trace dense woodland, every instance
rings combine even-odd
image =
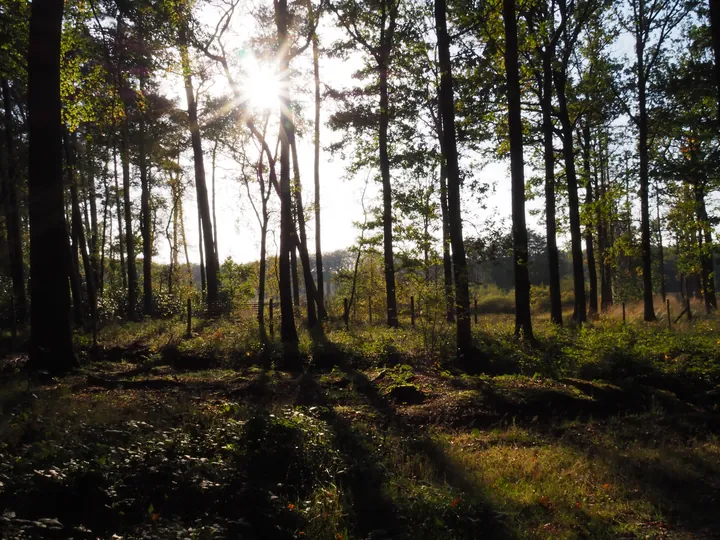
[[[717,313],[720,168],[720,3],[715,0],[290,0],[0,0],[0,486],[0,536],[11,538],[538,538],[712,538],[719,531],[720,322]],[[348,179],[365,180],[359,208],[355,239],[342,251],[323,251],[322,230],[333,229],[323,188]],[[250,264],[222,256],[221,174],[259,240]],[[498,215],[488,203],[496,193],[511,199],[511,216]],[[487,168],[500,163],[509,175],[490,179]],[[328,155],[343,165],[345,179],[328,163]]]

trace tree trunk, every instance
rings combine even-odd
[[[321,242],[321,218],[320,195],[320,111],[321,100],[319,70],[319,45],[316,31],[312,37],[313,70],[314,76],[315,98],[314,137],[314,196],[315,232],[315,248],[317,279],[317,285],[316,298],[318,309],[318,315],[320,319],[327,319],[327,313],[325,308],[324,291],[324,281]]]
[[[115,193],[117,214],[118,232],[118,241],[120,264],[121,279],[123,291],[127,291],[127,276],[125,260],[125,255],[123,225],[123,213],[120,194],[118,169],[117,164],[117,146],[116,141],[113,148],[114,170]]]
[[[292,304],[290,266],[290,250],[294,248],[292,241],[293,224],[292,219],[292,202],[290,180],[290,147],[291,119],[289,115],[290,107],[290,100],[287,76],[289,69],[289,51],[287,47],[288,17],[287,0],[276,0],[275,5],[275,16],[277,29],[278,47],[281,52],[279,80],[280,80],[280,182],[281,220],[279,264],[279,278],[281,321],[281,339],[286,348],[286,353],[285,361],[289,367],[296,367],[296,348],[299,340],[295,324]]]
[[[448,201],[447,178],[447,165],[444,156],[441,156],[440,165],[440,198],[442,229],[443,266],[444,286],[444,293],[446,304],[446,320],[453,323],[455,319],[455,303],[453,287],[453,271],[450,247],[451,246],[449,216]],[[438,117],[436,124],[436,131],[439,143],[442,149],[444,138],[442,124],[442,120]]]
[[[135,261],[135,241],[132,229],[132,210],[130,194],[130,166],[129,143],[129,130],[126,119],[123,126],[120,144],[123,182],[124,215],[125,225],[125,242],[127,257],[126,259],[127,271],[128,295],[127,300],[127,312],[128,318],[132,320],[136,318],[137,296],[138,279]]]
[[[68,223],[66,216],[66,232],[71,241],[69,244],[69,264],[67,268],[67,274],[69,278],[72,303],[73,322],[76,328],[81,328],[84,324],[82,281],[80,274],[78,256],[79,246],[78,248],[77,226]]]
[[[450,40],[447,29],[445,0],[435,0],[435,18],[438,47],[439,66],[441,71],[439,94],[439,111],[442,118],[443,136],[442,150],[447,164],[448,206],[455,284],[455,297],[457,309],[456,331],[457,335],[457,349],[460,362],[468,362],[472,348],[472,338],[470,321],[468,271],[462,232],[462,220],[460,190],[460,175],[456,142],[453,89],[450,52]]]
[[[581,324],[586,321],[586,307],[581,230],[576,169],[573,142],[573,132],[568,110],[565,91],[566,83],[566,68],[554,71],[554,79],[559,108],[559,116],[562,132],[563,154],[566,172],[570,226],[574,292],[575,297],[573,319],[576,323]]]
[[[212,187],[212,217],[214,236],[214,247],[216,268],[220,268],[218,249],[218,230],[216,212],[216,164],[217,140],[214,143],[212,154],[212,165],[211,181]]]
[[[302,186],[300,178],[299,164],[294,133],[291,126],[291,148],[293,167],[295,179],[294,187],[295,191],[296,213],[299,236],[298,249],[300,256],[303,269],[303,273],[306,295],[308,323],[309,328],[314,327],[317,322],[320,306],[318,305],[316,311],[317,294],[310,264],[303,204],[302,199]]]
[[[210,313],[214,313],[217,307],[218,295],[218,286],[216,256],[214,245],[213,232],[205,175],[202,145],[197,114],[197,105],[195,98],[187,46],[187,30],[183,28],[180,35],[181,53],[190,128],[194,160],[196,188],[203,240],[205,248],[205,259],[207,294],[206,302]]]
[[[657,234],[659,262],[660,284],[660,289],[663,305],[666,301],[666,291],[665,272],[664,253],[662,233],[662,226],[660,210],[660,194],[658,186],[656,184],[656,207],[657,229]]]
[[[656,320],[653,303],[651,238],[650,229],[649,206],[649,161],[648,136],[647,87],[644,59],[645,19],[645,7],[644,0],[639,0],[638,15],[639,19],[636,31],[637,76],[638,92],[638,117],[639,141],[638,146],[641,213],[641,241],[643,285],[644,320],[649,322]]]
[[[542,116],[544,165],[545,169],[545,197],[546,219],[546,241],[549,265],[549,286],[551,310],[551,321],[558,325],[563,325],[560,285],[559,260],[559,252],[557,244],[557,228],[555,182],[555,154],[553,144],[552,95],[552,59],[553,53],[550,49],[543,53],[543,69],[541,93],[542,97],[540,101]]]
[[[717,309],[717,302],[715,286],[713,258],[712,230],[709,220],[705,199],[705,191],[703,182],[696,182],[695,189],[696,214],[700,226],[699,237],[703,244],[700,251],[701,257],[701,269],[703,285],[703,294],[705,306],[708,313]]]
[[[528,243],[525,210],[525,191],[523,147],[518,52],[518,32],[514,0],[503,0],[503,16],[506,41],[505,62],[508,90],[509,127],[511,170],[513,240],[513,252],[515,283],[515,308],[516,314],[515,335],[534,340],[532,328],[530,308],[530,285],[528,265]]]
[[[87,160],[87,170],[83,178],[84,179],[83,186],[87,195],[87,199],[90,207],[90,228],[89,245],[88,245],[94,281],[99,291],[99,275],[100,271],[99,266],[98,226],[97,197],[95,181],[95,171],[93,165],[91,150],[92,146],[89,140],[86,143],[85,153]]]
[[[583,153],[583,171],[586,190],[586,197],[585,202],[587,209],[588,222],[585,228],[585,235],[588,273],[590,288],[590,296],[589,300],[588,313],[590,317],[595,317],[598,312],[598,290],[597,269],[594,252],[593,235],[593,225],[591,221],[594,216],[592,211],[594,202],[593,189],[591,176],[590,161],[591,142],[589,125],[587,123],[583,126],[582,133],[582,140],[581,145]]]
[[[602,312],[606,312],[613,303],[611,282],[612,268],[607,256],[607,251],[610,246],[608,232],[609,226],[607,218],[609,213],[606,192],[606,181],[604,157],[604,143],[598,136],[598,158],[600,182],[598,186],[598,174],[596,168],[595,175],[595,190],[598,195],[598,202],[596,206],[596,215],[599,253],[601,276],[601,283],[600,287],[601,299],[600,305]]]
[[[384,267],[386,286],[387,323],[390,328],[399,328],[397,309],[393,243],[393,236],[392,197],[388,148],[389,105],[388,70],[387,60],[388,52],[384,51],[385,58],[379,65],[380,92],[379,133],[379,155],[382,181],[383,211],[382,219],[383,223]]]
[[[152,250],[153,244],[150,205],[150,186],[146,147],[146,119],[144,109],[139,112],[139,163],[141,187],[141,231],[143,242],[143,310],[145,315],[151,315],[153,311],[152,268]],[[145,88],[144,77],[141,77],[140,82],[141,100],[144,96]]]
[[[201,295],[204,302],[206,298],[207,286],[206,280],[205,259],[203,247],[203,236],[202,221],[200,216],[200,212],[198,210],[198,246],[200,258],[200,266],[201,288]]]
[[[76,157],[77,139],[77,134],[74,133],[70,135],[64,134],[67,162],[68,181],[70,186],[72,226],[71,232],[76,249],[79,248],[83,264],[83,268],[85,275],[86,289],[91,321],[95,322],[97,301],[96,287],[91,259],[88,250],[86,235],[83,226],[82,216],[79,201],[75,170],[77,163]]]
[[[70,267],[67,228],[64,212],[61,141],[60,50],[63,4],[63,0],[34,0],[31,7],[28,65],[29,159],[30,276],[31,282],[30,292],[32,304],[29,366],[33,369],[45,369],[55,372],[67,371],[75,365],[69,316],[70,298],[66,273],[56,269]]]
[[[9,265],[16,311],[16,320],[20,321],[23,326],[26,322],[27,308],[22,243],[22,234],[18,193],[19,178],[16,171],[14,131],[10,88],[7,80],[2,78],[2,90],[4,106],[4,116],[5,138],[7,150],[7,174],[4,198],[7,232]]]
[[[293,247],[290,252],[290,267],[292,288],[293,304],[295,308],[299,313],[300,306],[300,302],[299,279],[298,275],[297,252],[295,248]],[[295,228],[293,227],[293,233]]]

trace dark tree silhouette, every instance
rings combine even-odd
[[[511,167],[513,241],[513,252],[515,283],[515,313],[516,317],[515,334],[530,340],[534,339],[532,328],[530,309],[530,283],[528,267],[528,240],[525,216],[525,189],[523,143],[518,54],[518,32],[514,0],[503,0],[503,16],[506,40],[505,55],[505,65],[507,78],[508,112]]]
[[[31,9],[28,65],[29,159],[30,270],[32,311],[31,324],[30,366],[35,369],[45,369],[55,372],[68,371],[75,363],[70,325],[70,299],[67,273],[61,269],[69,269],[70,257],[63,199],[61,103],[60,98],[60,49],[63,8],[63,0],[34,0]]]
[[[469,306],[468,270],[462,232],[462,221],[460,191],[460,176],[455,127],[453,87],[450,52],[450,39],[447,28],[445,0],[435,0],[435,18],[438,46],[438,54],[440,71],[439,110],[442,119],[443,131],[442,151],[447,167],[447,188],[449,223],[455,283],[455,298],[457,310],[456,327],[458,356],[461,361],[467,361],[472,345]]]

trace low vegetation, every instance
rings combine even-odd
[[[536,346],[515,339],[512,316],[484,315],[473,328],[483,374],[464,373],[452,367],[452,327],[430,342],[420,323],[395,330],[359,325],[346,330],[329,322],[322,339],[301,341],[305,370],[295,374],[273,369],[282,352],[275,341],[261,348],[251,319],[195,319],[191,338],[184,337],[185,322],[175,319],[108,325],[99,332],[100,351],[91,351],[91,336],[76,335],[83,367],[61,379],[22,371],[23,355],[6,355],[2,371],[0,443],[0,531],[7,538],[276,538],[359,539],[422,538],[711,538],[720,526],[716,509],[720,492],[720,324],[714,315],[676,324],[670,331],[665,324],[625,324],[609,316],[579,330],[536,323]]]

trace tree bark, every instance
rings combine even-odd
[[[2,90],[4,106],[4,121],[7,165],[6,169],[7,173],[4,198],[9,262],[16,313],[16,319],[20,321],[23,326],[26,322],[27,314],[27,304],[25,286],[25,276],[22,245],[22,235],[18,191],[19,180],[16,166],[14,132],[11,95],[8,79],[2,78]]]
[[[187,47],[187,29],[182,28],[180,38],[182,62],[190,128],[193,151],[195,171],[196,188],[203,240],[205,249],[205,263],[207,286],[207,296],[206,300],[209,312],[214,313],[217,308],[218,294],[218,286],[216,256],[214,245],[213,232],[205,175],[202,145],[198,121],[197,110]]]
[[[593,211],[594,198],[590,165],[591,163],[591,138],[589,125],[586,122],[582,130],[582,141],[581,145],[583,154],[583,172],[586,190],[586,195],[585,202],[587,209],[588,222],[585,227],[585,235],[588,273],[590,288],[590,294],[588,310],[588,316],[595,317],[598,312],[598,291],[597,268],[595,259],[593,239],[593,225],[591,221],[593,217]]]
[[[31,7],[28,66],[29,156],[30,276],[31,282],[30,290],[32,305],[29,368],[61,372],[71,369],[75,364],[69,316],[70,302],[67,274],[57,268],[68,268],[70,263],[66,220],[64,213],[61,141],[62,137],[60,87],[60,50],[63,9],[63,0],[34,0]]]
[[[444,293],[446,304],[446,320],[453,323],[455,319],[455,303],[453,285],[453,270],[450,247],[451,245],[448,201],[447,178],[447,165],[444,156],[441,156],[440,165],[440,198],[442,229],[443,266],[444,286]],[[441,149],[444,143],[444,138],[442,125],[442,121],[438,114],[436,122],[436,132]]]
[[[608,204],[606,193],[605,154],[605,147],[604,140],[598,136],[598,158],[600,182],[598,186],[598,170],[595,171],[595,190],[598,195],[598,202],[596,205],[596,214],[600,268],[601,272],[600,287],[601,301],[600,305],[602,312],[606,312],[613,303],[612,294],[612,267],[607,256],[607,250],[610,246],[608,230],[610,228],[607,217],[609,213]]]
[[[525,210],[525,189],[520,87],[518,53],[518,32],[514,0],[503,0],[503,17],[506,37],[505,62],[507,80],[509,136],[510,140],[513,240],[513,254],[515,281],[515,309],[516,313],[515,334],[530,340],[534,339],[532,328],[530,308],[530,285],[528,265],[528,243]]]
[[[299,250],[303,271],[303,275],[305,287],[307,305],[308,327],[311,328],[315,326],[317,322],[320,309],[319,304],[316,311],[317,294],[310,264],[303,204],[302,199],[302,188],[296,144],[294,133],[294,129],[291,125],[291,149],[293,166],[295,181],[294,185],[295,191],[296,212],[299,237]]]
[[[551,321],[558,325],[563,325],[560,285],[559,260],[559,252],[557,244],[557,228],[555,182],[555,155],[553,142],[552,97],[553,82],[552,77],[552,65],[553,49],[544,51],[542,62],[543,68],[541,93],[542,97],[540,101],[542,116],[543,138],[543,148],[545,175],[546,240],[549,265],[549,286],[551,310]]]
[[[700,229],[698,234],[702,246],[700,250],[701,260],[701,270],[703,286],[703,297],[707,313],[717,309],[717,299],[716,295],[713,262],[713,254],[712,231],[706,207],[704,182],[697,182],[695,186],[695,193],[696,213]]]
[[[399,324],[397,311],[393,240],[392,192],[390,174],[390,163],[388,149],[389,108],[388,65],[389,47],[385,46],[383,60],[379,66],[380,93],[379,132],[379,153],[382,182],[383,212],[382,218],[383,226],[384,268],[386,286],[387,325],[392,328],[398,328]]]
[[[319,46],[317,32],[313,32],[312,43],[313,66],[315,97],[314,140],[314,196],[315,232],[315,248],[317,279],[317,285],[316,298],[318,309],[318,315],[320,319],[326,319],[327,315],[324,296],[324,281],[321,242],[320,167],[320,111],[321,100],[319,66]]]
[[[442,118],[443,134],[442,150],[447,164],[448,206],[455,284],[455,299],[457,308],[456,331],[458,358],[461,363],[469,361],[472,349],[472,338],[470,321],[468,271],[462,232],[462,220],[460,190],[460,176],[455,127],[455,111],[453,93],[453,82],[450,53],[450,39],[447,29],[445,0],[436,0],[434,5],[440,73],[439,111]]]
[[[573,132],[568,110],[566,98],[566,68],[564,67],[554,72],[554,79],[559,108],[558,115],[561,125],[563,149],[566,173],[569,209],[574,292],[575,293],[573,320],[580,325],[586,321],[586,307],[581,230],[580,229],[580,218],[577,179],[575,164],[575,156],[573,144]]]
[[[75,169],[77,165],[77,133],[69,134],[64,134],[66,149],[68,181],[70,186],[71,202],[71,221],[72,225],[71,232],[75,246],[79,249],[82,260],[86,286],[87,297],[91,320],[94,324],[96,317],[97,295],[96,285],[90,256],[80,208],[77,185],[77,178]]]
[[[287,46],[288,36],[288,19],[287,0],[275,0],[275,14],[278,43],[278,48],[282,53],[280,59],[280,142],[280,182],[281,220],[279,264],[279,278],[281,321],[281,339],[285,347],[285,361],[288,367],[296,367],[298,335],[295,324],[292,302],[290,268],[289,264],[290,250],[294,248],[292,241],[293,224],[292,219],[292,202],[290,180],[290,147],[291,119],[289,115],[290,101],[288,84],[289,58],[289,51]]]
[[[128,318],[132,320],[136,318],[138,279],[135,261],[135,240],[132,228],[132,210],[130,192],[130,177],[129,130],[126,119],[124,122],[120,142],[121,159],[123,182],[123,201],[125,228],[125,238],[128,292],[127,301],[127,312]]]
[[[118,169],[117,164],[117,141],[115,141],[113,149],[114,171],[115,194],[118,229],[118,241],[120,264],[121,280],[123,291],[127,291],[127,276],[125,260],[125,255],[123,225],[123,213],[120,194]]]
[[[644,321],[656,321],[653,302],[652,275],[652,262],[649,205],[649,160],[648,137],[647,86],[644,58],[645,38],[645,5],[644,0],[638,0],[638,18],[636,32],[637,77],[638,91],[638,115],[637,119],[639,134],[638,148],[639,158],[639,170],[641,213],[641,241],[643,285]]]
[[[150,204],[150,183],[147,159],[146,142],[146,116],[143,108],[139,112],[139,128],[140,134],[138,154],[141,186],[141,231],[143,242],[143,310],[145,315],[151,315],[153,311],[152,266],[152,251],[153,243]],[[140,99],[144,99],[145,87],[144,77],[140,78]]]

